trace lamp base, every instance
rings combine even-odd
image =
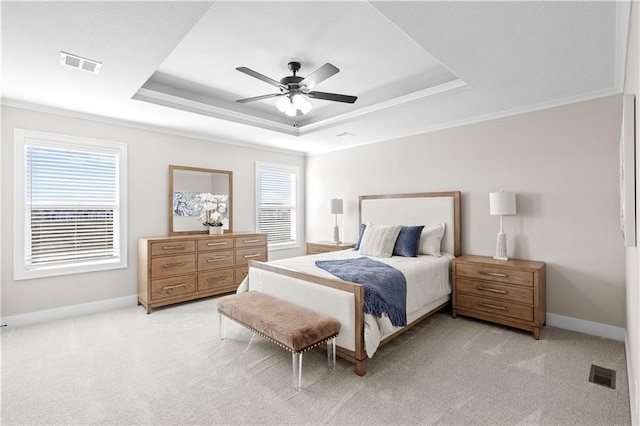
[[[334,226],[334,231],[333,242],[336,244],[340,244],[341,242],[339,236],[339,228],[338,226]]]
[[[496,253],[493,259],[506,261],[508,260],[507,253],[507,249],[506,234],[502,232],[497,233]]]

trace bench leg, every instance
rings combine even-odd
[[[219,332],[220,340],[224,340],[225,328],[223,322],[223,315],[219,313]]]
[[[299,391],[301,388],[302,364],[302,352],[297,353],[292,353],[293,375],[293,380],[296,391]]]
[[[326,344],[328,361],[328,366],[330,370],[334,370],[335,369],[336,359],[336,350],[335,337],[326,342]]]

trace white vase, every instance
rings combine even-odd
[[[209,234],[212,235],[219,235],[223,234],[223,226],[209,226]]]

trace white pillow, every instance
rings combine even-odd
[[[418,254],[422,254],[431,255],[435,257],[441,257],[441,241],[443,237],[445,229],[445,222],[432,227],[424,228],[421,234],[418,249]]]
[[[397,239],[401,229],[401,225],[377,225],[368,223],[362,238],[359,251],[361,255],[365,255],[384,258],[388,258],[392,256],[393,250]]]

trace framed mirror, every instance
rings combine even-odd
[[[169,165],[169,235],[194,234],[208,233],[208,228],[204,225],[200,216],[202,211],[200,200],[204,194],[210,194],[218,197],[217,210],[220,214],[220,220],[223,224],[223,229],[228,232],[233,232],[232,221],[233,191],[233,176],[231,171]]]

